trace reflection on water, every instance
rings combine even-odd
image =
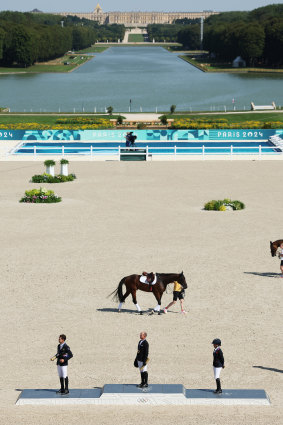
[[[113,47],[102,53],[95,55],[93,59],[73,72],[64,74],[40,74],[0,75],[1,106],[8,106],[13,111],[80,111],[99,112],[104,111],[106,107],[111,105],[115,111],[128,111],[130,106],[132,111],[156,111],[168,111],[172,104],[177,105],[177,110],[224,110],[224,106],[231,110],[233,106],[249,109],[251,100],[257,104],[269,104],[273,101],[279,105],[283,105],[282,87],[283,75],[273,74],[230,74],[220,73],[210,74],[202,72],[161,47],[130,47]],[[234,106],[231,99],[235,99]]]

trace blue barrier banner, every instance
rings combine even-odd
[[[268,129],[260,130],[230,130],[178,130],[170,129],[154,130],[149,129],[145,130],[133,130],[133,134],[137,135],[137,140],[146,141],[195,141],[208,140],[215,141],[236,140],[240,141],[251,140],[266,140],[275,134],[280,135],[283,139],[283,129],[277,130]],[[75,141],[114,141],[124,143],[127,130],[39,130],[0,130],[0,140],[6,140],[29,141],[35,140],[40,141],[58,141],[62,140]]]

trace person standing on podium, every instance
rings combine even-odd
[[[56,392],[59,394],[69,394],[69,384],[67,368],[68,364],[68,360],[70,360],[73,356],[69,346],[66,343],[66,335],[62,334],[59,337],[59,343],[57,347],[57,354],[49,360],[53,361],[57,358],[57,369],[60,381],[61,388]]]
[[[136,357],[134,363],[135,367],[138,367],[140,371],[141,377],[141,383],[137,386],[140,388],[147,388],[148,386],[148,379],[147,364],[149,360],[148,358],[149,348],[149,344],[147,340],[146,341],[147,333],[143,331],[143,332],[140,333],[140,340],[138,344],[138,348]]]

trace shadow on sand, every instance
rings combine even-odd
[[[279,278],[281,275],[281,273],[267,272],[263,273],[255,272],[245,272],[243,273],[257,276],[266,277],[275,278]]]
[[[279,373],[283,373],[283,370],[278,369],[274,368],[270,368],[261,366],[253,366],[253,368],[257,368],[261,369],[275,372]]]

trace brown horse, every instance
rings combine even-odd
[[[277,240],[273,242],[271,241],[270,240],[270,244],[271,256],[273,257],[277,256],[276,255],[277,250],[283,242],[283,240]]]
[[[124,277],[120,282],[116,290],[112,292],[109,296],[114,295],[113,299],[119,302],[118,311],[121,312],[122,305],[127,297],[131,294],[133,302],[136,306],[137,310],[140,314],[143,314],[137,302],[136,295],[136,291],[139,290],[146,292],[152,292],[157,300],[158,304],[153,311],[160,313],[161,299],[163,294],[166,289],[167,285],[175,281],[179,282],[184,289],[186,289],[187,285],[185,277],[183,272],[179,274],[173,273],[166,274],[162,273],[156,273],[156,283],[152,285],[154,278],[155,277],[153,273],[144,273],[147,277],[147,281],[150,283],[143,283],[140,281],[141,275],[134,274],[129,276]],[[124,295],[122,289],[124,284],[126,287],[126,291]]]

